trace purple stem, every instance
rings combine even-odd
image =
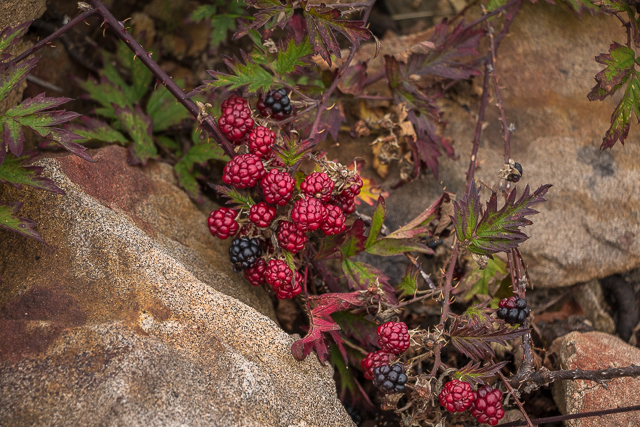
[[[595,411],[577,414],[571,414],[567,415],[543,418],[530,420],[533,424],[538,425],[545,423],[554,423],[566,420],[593,417],[611,414],[635,411],[640,411],[640,405],[633,406],[599,411]],[[527,425],[526,421],[516,421],[504,424],[500,424],[501,427],[508,427],[525,426]],[[606,423],[601,425],[607,425]]]

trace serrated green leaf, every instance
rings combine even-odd
[[[295,39],[290,39],[286,49],[279,50],[277,58],[274,64],[274,69],[277,74],[281,76],[294,72],[299,67],[303,67],[309,64],[309,61],[303,59],[313,53],[313,49],[306,36],[300,44],[296,44]]]
[[[6,144],[14,155],[19,156],[22,154],[23,145],[25,140],[25,136],[22,130],[22,125],[8,117],[4,122],[3,133],[3,142],[0,146],[0,150],[3,150],[2,159],[4,158],[4,151],[5,149],[4,144]]]
[[[150,117],[143,112],[138,104],[133,110],[129,107],[121,108],[114,105],[114,113],[128,133],[132,140],[132,144],[129,146],[130,156],[130,164],[135,165],[139,164],[146,165],[149,159],[157,157],[158,153],[152,137],[152,123]]]
[[[217,7],[213,5],[201,5],[193,11],[189,18],[191,21],[198,22],[204,19],[208,19],[217,13]]]
[[[117,56],[120,61],[131,73],[131,80],[132,84],[131,89],[133,97],[133,102],[139,102],[148,91],[154,75],[151,72],[140,60],[136,58],[134,52],[129,49],[125,43],[121,41],[117,47]]]
[[[401,281],[396,287],[397,290],[401,290],[402,292],[401,296],[414,296],[418,288],[418,277],[419,271],[410,263]]]
[[[27,237],[29,237],[39,241],[45,243],[41,236],[32,228],[37,224],[33,221],[25,218],[19,217],[15,214],[22,208],[23,204],[19,201],[18,203],[8,204],[0,203],[0,227]]]
[[[19,189],[21,189],[24,185],[58,194],[64,194],[64,191],[57,187],[52,180],[39,176],[44,168],[37,166],[24,166],[23,164],[33,158],[33,156],[27,156],[19,157],[8,156],[0,167],[0,183],[6,184],[10,184]]]
[[[164,135],[156,135],[155,138],[156,143],[167,150],[172,152],[178,158],[182,156],[182,153],[180,144],[172,138],[168,136]]]
[[[607,66],[605,69],[596,74],[595,78],[600,87],[611,94],[613,89],[622,83],[633,70],[635,62],[635,54],[634,50],[626,46],[621,45],[617,43],[612,43],[609,54],[601,54],[596,57],[596,62]]]
[[[366,313],[360,313],[356,314],[349,311],[336,311],[330,315],[335,322],[339,325],[344,334],[360,343],[365,343],[371,346],[377,346],[378,342],[377,329],[377,325],[371,321],[365,318]]]
[[[255,203],[249,194],[245,196],[238,192],[235,188],[231,188],[224,186],[209,184],[215,191],[229,199],[226,204],[235,205],[241,208],[249,210]]]
[[[30,128],[44,138],[52,131],[51,126],[58,125],[72,120],[80,116],[80,114],[63,110],[54,110],[56,111],[41,112],[26,116],[15,117],[14,119],[21,124]]]
[[[28,21],[14,27],[8,26],[4,28],[0,31],[0,56],[11,46],[19,41],[19,39],[25,35],[28,30],[30,25],[34,21]]]
[[[18,105],[13,107],[4,114],[6,117],[16,117],[30,115],[47,109],[56,107],[72,100],[71,98],[62,97],[60,98],[46,98],[44,93],[42,93],[33,98],[28,98],[24,100]]]
[[[174,97],[164,86],[159,86],[150,96],[146,108],[147,113],[153,122],[153,131],[157,132],[165,130],[172,126],[176,125],[182,121],[191,117],[189,111],[181,104]],[[182,79],[175,82],[180,86],[183,84]]]
[[[382,271],[368,264],[362,262],[345,259],[342,263],[342,268],[350,288],[351,289],[365,290],[371,286],[376,286],[383,283],[383,281],[388,283],[388,278],[382,272]]]
[[[92,140],[112,143],[116,143],[123,145],[129,141],[122,133],[114,129],[106,123],[100,120],[86,116],[82,116],[81,119],[83,126],[77,123],[73,123],[67,126],[66,129],[85,138],[82,140],[76,142],[81,143]]]
[[[86,81],[79,81],[78,84],[81,88],[88,92],[90,98],[102,105],[102,108],[96,109],[96,113],[108,118],[116,118],[112,104],[122,108],[128,107],[133,109],[133,104],[122,88],[111,82],[103,76],[99,84],[93,77]]]
[[[499,276],[506,274],[506,263],[501,259],[497,257],[494,257],[488,260],[486,268],[480,269],[476,262],[475,267],[470,274],[466,282],[472,284],[472,288],[464,297],[465,301],[469,301],[473,296],[478,294],[483,295],[489,295],[489,285],[499,279]]]
[[[454,202],[454,216],[453,220],[458,240],[462,242],[471,239],[473,236],[473,232],[481,216],[481,208],[479,191],[474,181],[472,181],[469,190],[459,202]]]
[[[406,252],[418,252],[428,254],[434,254],[434,250],[418,242],[413,241],[409,239],[391,239],[385,238],[376,241],[370,247],[366,249],[366,252],[378,256],[394,256],[401,255]]]
[[[366,249],[370,248],[376,241],[383,225],[386,214],[386,207],[384,198],[381,195],[378,199],[376,207],[374,213],[372,217],[372,221],[368,236],[365,245]]]
[[[222,87],[226,87],[230,91],[246,86],[249,93],[254,93],[260,90],[267,91],[273,83],[273,77],[259,65],[249,61],[245,65],[238,61],[233,64],[233,69],[234,75],[227,74],[211,71],[210,73],[216,80],[205,81],[204,90]]]
[[[35,66],[39,58],[36,57],[19,63],[11,63],[2,71],[0,71],[0,101],[4,100],[9,94],[12,91],[25,79],[28,74]]]
[[[240,17],[236,15],[225,14],[212,17],[210,22],[211,22],[212,29],[210,35],[210,44],[211,48],[215,49],[223,42],[227,39],[228,31],[234,31],[236,28],[236,18]]]
[[[605,134],[601,149],[612,148],[618,140],[622,145],[628,136],[630,127],[630,123],[633,113],[639,121],[640,119],[640,81],[635,70],[628,81],[626,90],[623,97],[613,113],[611,119],[611,125]]]
[[[633,13],[629,4],[629,3],[623,0],[594,0],[593,3],[601,8],[603,12],[611,13],[620,12],[628,12],[633,17]]]

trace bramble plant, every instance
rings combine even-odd
[[[0,182],[62,193],[50,180],[39,176],[42,168],[26,165],[31,156],[22,156],[23,126],[91,162],[81,143],[91,140],[128,146],[131,164],[143,166],[152,158],[171,162],[180,184],[194,200],[201,200],[200,184],[208,180],[197,167],[210,161],[225,162],[221,179],[225,185],[210,184],[230,205],[213,210],[206,223],[213,237],[230,240],[230,263],[252,286],[265,286],[279,299],[299,298],[309,319],[308,332],[290,348],[298,361],[315,352],[321,363],[331,362],[340,374],[340,397],[372,404],[359,379],[358,369],[381,392],[383,409],[394,409],[405,425],[444,425],[448,413],[459,413],[454,419],[497,425],[510,398],[522,412],[525,425],[546,421],[529,419],[518,397],[557,380],[576,379],[600,380],[640,374],[638,366],[594,371],[551,371],[535,367],[525,290],[532,285],[519,246],[529,238],[524,230],[552,185],[517,190],[514,184],[525,178],[523,167],[509,156],[512,127],[507,121],[496,70],[497,52],[524,0],[491,1],[481,16],[467,24],[461,14],[436,26],[430,39],[407,51],[403,57],[384,56],[384,70],[368,76],[366,62],[352,64],[360,43],[374,39],[366,24],[375,0],[346,4],[312,4],[304,0],[245,0],[247,9],[231,1],[198,8],[189,18],[193,21],[207,20],[212,28],[210,47],[217,48],[233,30],[235,40],[246,36],[253,47],[238,58],[223,57],[228,71],[208,71],[213,78],[186,95],[99,0],[79,4],[83,13],[21,55],[12,58],[5,51],[25,34],[29,23],[0,32],[0,101],[8,96],[38,62],[27,57],[76,24],[97,14],[121,41],[115,55],[105,53],[100,78],[78,83],[98,105],[94,118],[67,111],[52,110],[70,99],[39,96],[26,100],[1,115]],[[376,133],[374,152],[379,166],[398,160],[404,181],[414,179],[427,170],[437,177],[439,156],[456,157],[451,142],[442,136],[444,124],[436,102],[454,83],[482,75],[482,92],[465,191],[461,198],[444,191],[425,211],[397,230],[386,229],[386,201],[373,181],[361,177],[357,160],[348,166],[334,161],[316,147],[330,135],[336,140],[345,121],[345,102],[361,102],[361,118],[350,129],[354,137]],[[614,114],[603,148],[626,139],[631,112],[638,112],[636,60],[630,42],[640,43],[634,9],[619,0],[607,0],[599,4],[606,13],[627,13],[628,46],[612,45],[611,53],[597,58],[608,67],[596,76],[598,84],[589,98],[602,99],[627,84],[626,94]],[[504,139],[504,165],[483,206],[481,191],[474,179],[478,150],[491,87],[498,103]],[[500,283],[490,302],[470,305],[462,314],[452,312],[452,293],[461,265],[468,261],[475,266],[467,277],[473,285],[466,299],[489,294],[490,283]],[[400,319],[403,307],[430,299],[437,301],[442,310],[439,323],[412,330]],[[16,216],[21,204],[0,205],[0,226],[40,240],[32,221]],[[382,257],[405,256],[410,263],[403,278],[392,278],[363,258],[365,254]],[[446,242],[447,259],[440,276],[433,278],[423,270],[418,255],[433,256],[435,244]],[[509,360],[499,361],[492,344],[506,345],[510,341],[523,348],[524,361],[516,371],[509,369]],[[178,145],[171,134],[190,114],[195,120],[191,141]],[[367,100],[394,101],[389,113],[379,117],[366,104]],[[392,96],[367,95],[367,89],[378,82],[386,83]],[[471,360],[460,367],[442,358],[444,350]],[[371,218],[357,212],[358,203],[376,204]],[[593,4],[569,2],[576,11],[593,10]],[[112,64],[114,58],[130,75],[129,83]],[[595,412],[555,418],[559,420],[599,415]],[[488,52],[478,53],[482,39],[487,40]],[[214,117],[209,102],[222,104]],[[154,79],[158,87],[149,94]]]

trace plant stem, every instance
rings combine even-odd
[[[471,184],[473,181],[480,139],[482,134],[482,128],[484,120],[484,117],[488,103],[489,91],[489,79],[490,73],[488,64],[485,64],[485,70],[482,91],[482,95],[480,107],[473,140],[473,147],[467,174],[467,184],[466,189],[468,194]]]
[[[68,22],[68,23],[47,37],[41,40],[33,46],[11,60],[10,63],[17,63],[25,59],[32,54],[60,36],[65,33],[77,24],[98,13],[97,9],[91,9],[91,10],[84,12]]]
[[[524,417],[526,421],[526,425],[529,427],[533,427],[533,425],[526,412],[522,404],[516,395],[513,389],[504,376],[499,370],[497,373],[500,377],[502,381],[505,385],[512,396],[517,405]]]
[[[571,414],[560,416],[541,418],[532,420],[530,421],[536,425],[546,423],[554,423],[567,420],[601,416],[611,414],[638,411],[640,410],[640,404],[635,406],[625,407],[606,410],[588,412],[577,414]],[[504,424],[500,424],[500,427],[514,427],[527,425],[526,421],[517,421]]]
[[[490,18],[499,14],[517,4],[522,2],[522,0],[511,0],[502,6],[497,8],[490,12],[485,14],[466,25],[465,29],[471,28],[481,23]]]
[[[122,25],[110,12],[100,0],[89,0],[98,14],[100,14],[113,30],[117,37],[124,41],[137,57],[182,105],[197,119],[200,112],[197,106],[194,102],[187,98],[183,91],[171,78],[150,56],[144,49],[126,30]],[[201,123],[203,127],[223,149],[227,155],[232,159],[235,155],[232,144],[227,139],[219,130],[214,120],[208,115]]]
[[[493,83],[503,130],[504,150],[504,164],[508,163],[510,158],[510,140],[511,132],[507,120],[497,73],[496,66],[496,49],[494,37],[494,29],[488,20],[487,22],[488,32],[490,40],[490,50],[491,54],[490,56],[491,74],[493,78]]]
[[[440,321],[440,325],[444,327],[446,321],[450,313],[450,295],[452,284],[453,273],[457,259],[459,247],[457,241],[454,245],[450,263],[445,277],[445,282],[444,286],[442,290],[443,298],[443,304],[441,317]]]

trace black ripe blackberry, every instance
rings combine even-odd
[[[262,116],[266,117],[270,116],[277,120],[281,120],[290,115],[292,111],[292,107],[290,103],[290,100],[285,89],[283,88],[276,90],[271,90],[266,93],[264,100],[259,100],[257,104],[257,108]]]
[[[240,237],[233,240],[229,249],[230,260],[234,267],[234,271],[239,272],[253,267],[262,252],[260,245],[260,240],[257,238]]]
[[[404,368],[404,365],[400,363],[396,363],[392,365],[383,365],[373,369],[373,383],[380,391],[386,394],[395,393],[400,393],[404,392],[407,379]]]
[[[523,172],[523,168],[522,167],[519,163],[515,162],[513,166],[513,168],[519,173],[513,172],[508,175],[507,180],[513,182],[518,182],[522,176]]]
[[[516,296],[503,299],[499,302],[499,308],[497,312],[497,317],[504,320],[511,325],[519,324],[523,324],[525,320],[530,314],[530,310],[527,306],[526,299],[514,297]]]

